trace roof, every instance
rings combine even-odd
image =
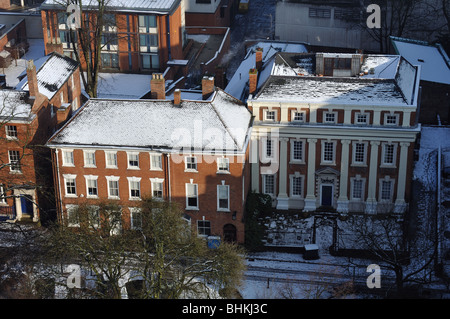
[[[68,79],[78,67],[79,63],[63,55],[54,52],[38,60],[38,64],[35,64],[39,92],[44,95],[50,100],[51,100],[56,93]],[[25,76],[16,87],[17,90],[23,90],[28,91],[28,80]]]
[[[175,105],[169,100],[120,100],[92,99],[76,113],[76,115],[49,140],[48,146],[53,147],[68,145],[75,147],[103,147],[137,149],[169,150],[193,147],[197,150],[220,150],[245,152],[248,134],[252,118],[251,114],[243,103],[227,94],[218,88],[211,101],[192,101],[182,100],[180,106]]]
[[[443,48],[439,45],[431,45],[426,42],[401,38],[391,37],[392,42],[395,50],[399,54],[412,64],[421,66],[421,80],[450,85],[450,60]]]
[[[28,97],[26,92],[9,89],[2,89],[0,92],[0,103],[1,107],[0,110],[0,117],[3,122],[14,120],[25,120],[27,121],[32,119],[32,115],[31,110],[32,106],[26,102]]]
[[[180,0],[107,0],[107,7],[112,10],[117,11],[132,11],[136,12],[143,11],[149,11],[156,14],[160,13],[164,13],[171,12],[180,4]],[[61,8],[63,2],[69,0],[46,0],[41,6],[41,10],[50,9]],[[89,9],[91,7],[95,10],[98,6],[97,1],[93,0],[83,0],[82,4],[84,7]]]

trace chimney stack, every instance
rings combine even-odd
[[[324,54],[322,53],[316,53],[316,75],[323,75],[324,73]]]
[[[28,83],[29,93],[31,97],[37,97],[35,96],[39,93],[38,86],[36,68],[34,64],[33,60],[28,60],[26,73],[27,71],[27,77]]]
[[[206,76],[205,75],[202,79],[202,96],[203,100],[206,100],[215,90],[214,77]]]
[[[181,91],[180,89],[176,89],[174,92],[174,105],[179,106],[180,106],[181,102]]]
[[[159,73],[154,73],[152,74],[151,85],[151,98],[153,99],[164,100],[165,98],[165,80],[163,74]]]
[[[263,54],[263,49],[259,47],[257,49],[256,47],[256,52],[255,57],[256,55],[255,62],[255,66],[258,71],[260,71],[262,66]]]
[[[258,77],[258,70],[256,69],[250,69],[249,72],[249,94],[250,94],[254,95],[257,89]]]

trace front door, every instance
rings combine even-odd
[[[224,241],[229,242],[235,242],[236,240],[237,233],[236,228],[234,225],[230,224],[226,224],[223,228],[224,237]]]
[[[331,185],[322,185],[321,188],[321,206],[332,206],[333,202],[332,200],[333,198],[333,186]]]
[[[31,195],[21,195],[21,202],[22,214],[26,214],[32,216],[33,216],[33,199]]]

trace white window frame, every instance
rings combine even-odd
[[[290,152],[290,161],[293,163],[297,163],[304,164],[305,162],[305,150],[306,140],[304,139],[291,139],[290,142],[290,147],[291,145]],[[301,159],[298,159],[294,158],[295,142],[301,142]]]
[[[158,171],[162,171],[163,170],[162,163],[162,154],[154,154],[150,153],[150,170]],[[155,158],[158,158],[158,160],[157,160],[159,164],[158,166],[154,165],[156,164],[154,161]]]
[[[142,211],[140,208],[136,207],[131,207],[130,209],[129,207],[130,215],[130,226],[132,230],[141,230],[142,228]],[[137,227],[135,224],[137,219],[139,223],[141,225]]]
[[[304,123],[306,120],[306,112],[304,111],[292,110],[291,113],[291,122],[298,123]],[[294,118],[296,118],[296,114],[300,114],[301,115],[301,119],[297,120]]]
[[[366,180],[365,178],[361,178],[358,174],[357,176],[350,179],[351,188],[350,189],[350,197],[352,201],[358,201],[360,202],[364,201],[365,195],[365,186]],[[354,191],[355,181],[361,182],[361,198],[358,198],[354,197]]]
[[[366,112],[357,112],[356,114],[355,112],[354,124],[359,125],[368,125],[370,122],[370,113]],[[359,120],[359,116],[365,116],[366,118],[367,119],[363,122],[360,122]]]
[[[367,166],[367,160],[368,146],[368,142],[357,141],[353,141],[355,142],[352,142],[352,166]],[[357,155],[356,157],[357,146],[358,144],[362,144],[364,148],[363,161],[361,162],[356,160]]]
[[[120,177],[116,176],[106,176],[107,183],[108,199],[120,199],[120,188],[119,181]],[[117,184],[117,189],[118,195],[111,195],[111,187],[110,182],[116,182]]]
[[[290,180],[290,197],[295,198],[304,198],[304,182],[305,180],[304,175],[299,174],[299,172],[294,172],[296,173],[289,176]],[[301,187],[300,192],[300,194],[294,194],[294,179],[296,179],[299,178],[300,180]]]
[[[84,167],[89,168],[96,168],[96,163],[95,150],[83,150],[84,163]],[[90,159],[93,159],[93,164],[88,162]],[[92,158],[88,157],[91,155],[93,155]]]
[[[278,152],[278,139],[267,136],[266,137],[262,137],[260,140],[262,144],[262,159],[266,161],[275,159],[276,155]],[[271,154],[269,156],[267,152],[267,150],[268,152],[268,141],[270,141]]]
[[[399,124],[399,114],[393,113],[385,113],[384,116],[384,125],[389,126],[398,126]],[[388,117],[392,117],[390,116],[395,117],[395,123],[388,123]]]
[[[109,169],[116,169],[118,168],[118,164],[117,151],[105,151],[105,167]],[[114,162],[112,165],[110,162],[111,156],[113,156]]]
[[[334,112],[326,111],[327,112],[323,112],[323,117],[322,122],[326,124],[336,124],[338,120],[338,112]],[[333,121],[331,121],[327,120],[327,115],[333,115]]]
[[[273,122],[277,122],[278,115],[278,111],[277,110],[269,109],[265,109],[263,113],[263,119],[264,121]],[[273,119],[269,118],[269,113],[273,114]]]
[[[230,159],[226,157],[218,157],[216,161],[217,163],[217,173],[230,173]]]
[[[99,194],[98,180],[98,176],[90,175],[84,175],[86,188],[86,198],[99,198],[98,192]],[[89,194],[89,182],[91,181],[95,181],[95,183],[96,195],[93,195]]]
[[[71,211],[74,212],[78,207],[78,205],[75,205],[69,204],[67,205],[66,206],[66,216],[67,226],[70,227],[80,227],[80,216],[78,216],[78,222],[74,223],[71,223],[70,220],[70,216],[69,216]]]
[[[11,125],[7,124],[5,125],[6,139],[9,140],[17,140],[18,138],[18,129],[17,125]],[[10,129],[10,128],[14,128],[15,129]],[[10,134],[13,133],[12,135]]]
[[[21,165],[20,160],[20,151],[16,150],[9,150],[8,152],[8,156],[10,172],[15,173],[22,173]],[[17,160],[11,158],[13,157],[17,157]],[[11,153],[14,152],[14,155]]]
[[[77,184],[76,179],[77,175],[71,174],[63,174],[64,184],[65,193],[65,197],[70,197],[74,198],[78,197],[77,192]],[[68,192],[67,183],[69,180],[73,180],[74,182],[75,194],[69,193]]]
[[[74,167],[75,166],[74,161],[74,150],[72,149],[62,149],[62,166],[70,167]],[[70,154],[70,157],[66,156]],[[67,160],[70,158],[70,161]]]
[[[164,197],[164,179],[158,178],[150,178],[151,186],[152,198],[162,200]],[[161,196],[154,196],[154,191],[156,191],[156,189],[155,184],[159,184],[161,188],[160,190],[161,192]]]
[[[223,180],[221,185],[217,185],[217,211],[224,211],[229,212],[230,210],[230,185],[225,185],[224,181]],[[220,191],[218,190],[222,187],[225,187],[227,191],[227,208],[221,208],[219,204],[219,195]]]
[[[394,168],[396,167],[397,155],[397,151],[398,143],[385,142],[383,143],[382,144],[382,152],[381,156],[382,161],[381,162],[381,167],[387,167]],[[386,147],[389,145],[393,145],[393,152],[392,156],[393,160],[392,163],[387,163],[386,160]]]
[[[189,156],[185,156],[185,172],[198,172],[198,161],[196,156],[191,155]],[[194,160],[194,162],[188,162],[188,158],[193,158]],[[191,165],[195,165],[195,168],[188,168],[188,164]]]
[[[186,200],[186,210],[198,210],[199,208],[199,203],[198,188],[198,184],[196,184],[191,181],[191,183],[187,183],[185,184]],[[197,205],[195,206],[189,206],[189,200],[188,185],[192,185],[195,187],[196,195],[196,199]]]
[[[276,196],[276,175],[274,174],[263,174],[262,177],[262,190],[263,194],[265,194],[269,195],[273,197]],[[269,193],[266,188],[266,180],[268,176],[272,176],[273,178],[273,193]]]
[[[384,178],[379,180],[379,202],[384,203],[391,203],[393,202],[393,198],[395,183],[395,179],[393,179],[388,176],[387,176]],[[390,194],[389,199],[383,199],[383,183],[386,182],[390,183]]]
[[[6,197],[5,189],[5,185],[1,184],[0,185],[0,205],[5,205],[7,204]]]
[[[202,219],[203,220],[197,220],[197,233],[199,237],[208,237],[211,233],[211,221]],[[208,223],[208,227],[202,227],[202,229],[209,229],[209,233],[208,231],[205,235],[204,233],[200,234],[199,229],[200,229],[199,224],[200,222],[204,223]]]
[[[335,165],[336,161],[336,141],[322,140],[321,145],[321,164],[326,165]],[[326,160],[325,160],[325,143],[332,143],[333,145],[332,158],[333,156],[332,161]]]
[[[138,170],[140,169],[139,152],[127,152],[127,168],[133,170]],[[130,165],[131,157],[132,156],[137,156],[137,166],[133,165]],[[134,162],[134,159],[133,160]]]
[[[137,177],[127,177],[128,181],[129,196],[129,200],[141,200],[142,193],[141,190],[141,178]],[[132,196],[132,183],[138,183],[138,188],[139,196]]]

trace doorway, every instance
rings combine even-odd
[[[326,184],[322,184],[321,187],[321,206],[329,207],[333,206],[333,185]]]
[[[226,224],[223,228],[223,235],[224,241],[229,242],[236,242],[237,237],[237,233],[236,228],[234,225],[230,224]]]

